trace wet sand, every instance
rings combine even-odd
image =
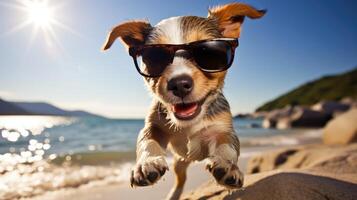
[[[31,200],[67,200],[71,199],[82,200],[101,200],[124,199],[164,199],[169,192],[171,188],[174,183],[174,175],[172,170],[167,172],[163,178],[156,184],[152,186],[145,187],[131,188],[129,182],[125,182],[118,184],[108,185],[104,185],[99,182],[95,184],[91,184],[82,186],[78,188],[74,188],[64,189],[52,192],[44,193],[46,194],[38,196],[31,198],[25,198]],[[188,176],[184,192],[190,191],[196,188],[200,185],[209,180],[213,180],[213,178],[209,172],[205,170],[205,164],[206,163],[202,162],[191,164],[188,170]],[[240,158],[239,163],[240,167],[244,172],[247,164],[248,156]]]

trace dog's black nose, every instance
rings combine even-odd
[[[172,91],[175,96],[180,97],[182,98],[186,96],[192,91],[193,87],[193,81],[191,77],[187,75],[183,75],[171,79],[168,83],[167,87],[169,91]]]

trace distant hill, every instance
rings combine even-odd
[[[16,106],[11,103],[5,101],[1,99],[0,100],[0,114],[3,115],[26,115],[31,113],[21,108]]]
[[[59,108],[51,104],[42,102],[10,102],[17,106],[32,113],[40,114],[53,115],[75,116],[89,116],[102,117],[102,116],[91,113],[84,111],[78,110],[70,111]]]
[[[325,76],[319,79],[306,83],[287,93],[282,95],[275,99],[264,104],[256,109],[256,111],[269,111],[275,109],[284,107],[287,105],[311,105],[318,102],[322,100],[332,100],[336,101],[340,100],[345,97],[357,98],[357,67],[354,70],[341,74],[330,76]]]
[[[8,101],[0,100],[0,115],[48,115],[69,116],[81,116],[102,117],[103,119],[103,116],[98,115],[90,113],[85,111],[77,110],[71,111],[62,109],[48,103],[40,102],[12,102]]]
[[[68,115],[68,111],[66,111],[64,110],[47,103],[37,102],[10,102],[16,106],[28,111],[28,112],[33,113],[43,114],[56,115]]]

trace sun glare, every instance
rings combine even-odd
[[[44,28],[49,27],[53,21],[53,10],[48,6],[46,1],[41,2],[37,1],[33,1],[35,2],[28,2],[26,6],[27,11],[30,22],[39,27]]]
[[[83,36],[57,19],[62,18],[59,14],[63,13],[64,9],[60,9],[66,4],[62,1],[36,0],[15,0],[10,3],[0,2],[0,6],[3,6],[17,10],[24,14],[25,20],[21,22],[5,33],[5,35],[11,34],[18,31],[28,27],[32,27],[32,32],[30,35],[29,45],[27,49],[28,49],[38,34],[42,33],[41,37],[44,38],[40,41],[44,41],[49,47],[53,47],[55,44],[57,48],[63,52],[64,49],[58,37],[57,32],[61,29],[81,37]]]

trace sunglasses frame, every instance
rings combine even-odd
[[[148,75],[142,72],[137,61],[137,57],[141,55],[142,52],[145,48],[158,47],[164,48],[170,51],[170,52],[173,56],[178,50],[191,50],[193,46],[206,42],[213,41],[223,41],[229,43],[231,47],[231,59],[228,64],[226,68],[218,70],[207,70],[202,68],[201,66],[197,65],[200,70],[204,72],[211,73],[213,73],[225,71],[230,68],[233,62],[234,58],[235,50],[239,45],[239,43],[238,38],[215,38],[213,39],[209,39],[196,41],[188,43],[182,44],[150,44],[140,45],[134,46],[129,48],[129,54],[133,59],[136,68],[139,74],[145,77],[156,78],[154,77],[159,77],[163,74],[161,73],[158,75],[154,76],[152,75]]]

